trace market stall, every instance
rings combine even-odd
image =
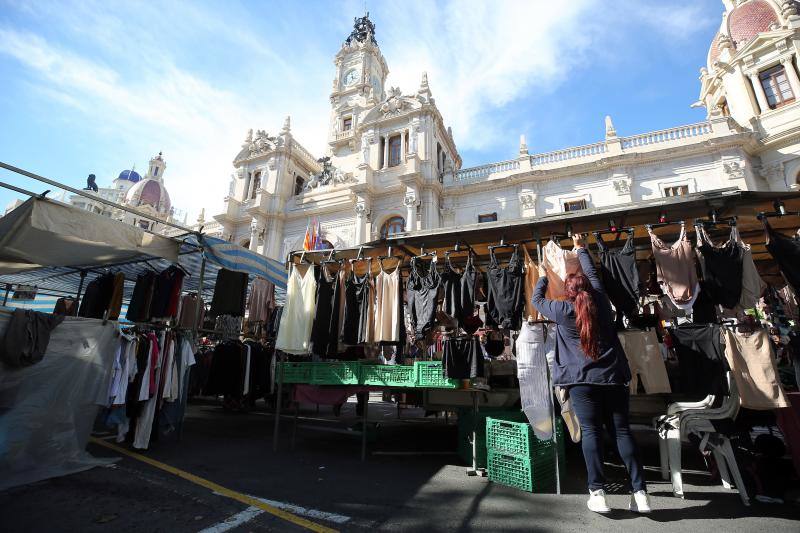
[[[344,344],[363,346],[360,386],[380,386],[375,373],[419,375],[419,364],[442,361],[437,368],[441,379],[467,379],[458,385],[425,387],[426,405],[449,409],[471,405],[477,397],[487,404],[508,392],[501,386],[486,390],[485,384],[497,362],[520,357],[519,331],[548,328],[546,317],[539,317],[524,307],[541,266],[554,281],[568,273],[570,251],[565,247],[575,233],[592,234],[590,251],[601,259],[601,269],[618,283],[606,258],[616,261],[623,253],[637,274],[629,295],[632,305],[626,307],[624,290],[613,303],[617,307],[621,337],[635,375],[632,404],[640,410],[643,421],[663,412],[671,401],[711,394],[722,377],[709,361],[725,351],[715,342],[715,356],[691,352],[684,340],[700,332],[710,339],[726,331],[741,350],[747,351],[745,336],[767,339],[756,312],[762,293],[761,281],[781,290],[792,274],[785,257],[775,259],[775,242],[786,242],[800,227],[800,194],[793,192],[757,193],[730,189],[575,212],[396,235],[349,250],[296,251],[286,258],[291,267],[287,300],[298,299],[295,323],[307,324],[306,332],[296,332],[302,341],[288,353],[314,353],[318,360],[342,361],[342,350],[314,349],[313,330],[317,325],[319,289],[310,280],[319,278],[326,287],[323,322],[329,325],[335,290],[356,294],[362,285],[379,287],[388,275],[397,274],[410,323],[396,325],[409,328],[409,339],[399,348],[375,335],[358,320],[347,322],[347,308],[352,307],[351,316],[363,316],[359,298],[350,298],[341,304],[339,319],[361,332]],[[470,271],[513,271],[519,282],[512,302],[492,302],[492,280],[487,296],[468,298],[468,311],[453,304],[452,296],[463,296],[463,276]],[[514,370],[521,382],[515,394],[522,392],[522,407],[534,429],[554,438],[552,417],[542,416],[541,407],[548,404],[540,390],[530,390],[539,367]],[[670,273],[658,252],[679,247],[686,252],[678,263],[691,286],[681,295],[668,284]],[[761,409],[785,407],[776,372],[767,369],[764,378],[777,388],[774,396],[764,399]],[[718,255],[726,245],[734,255],[734,277],[728,276]],[[525,341],[539,363],[548,349],[535,335]],[[384,299],[378,289],[364,317],[382,313]],[[422,385],[388,381],[384,378],[383,387],[398,388]],[[782,324],[786,332],[796,326],[797,317],[792,313]],[[730,300],[721,273],[728,277],[735,302]],[[732,370],[737,379],[752,370],[741,366]],[[294,362],[284,368],[296,373],[303,363]],[[396,365],[376,364],[390,359],[390,354],[396,356]],[[438,288],[443,286],[444,300],[439,308]],[[294,375],[288,381],[314,384]],[[472,346],[483,351],[472,358]],[[774,245],[767,247],[767,230]],[[481,339],[478,345],[472,338],[476,332]],[[765,361],[774,363],[774,353]],[[664,346],[665,335],[672,345]],[[480,325],[469,323],[475,317]]]

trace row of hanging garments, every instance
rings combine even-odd
[[[390,271],[385,269],[382,260],[377,275],[372,274],[369,260],[364,274],[357,273],[357,264],[331,261],[316,265],[292,265],[287,284],[286,301],[281,314],[276,343],[276,349],[293,354],[311,354],[315,356],[336,359],[347,347],[368,344],[401,345],[405,344],[405,328],[402,278],[399,265]],[[338,272],[331,269],[332,264],[338,265]]]
[[[140,273],[137,277],[126,315],[127,321],[140,323],[153,321],[158,322],[165,322],[177,317],[184,279],[187,273],[181,268],[173,265],[160,272],[150,270]]]
[[[175,431],[182,421],[188,390],[189,368],[195,364],[193,340],[188,335],[171,330],[135,327],[121,330],[108,386],[108,400],[105,420],[107,425],[117,429],[117,442],[129,440],[135,448],[147,449],[152,439],[159,434]]]

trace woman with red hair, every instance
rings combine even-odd
[[[626,356],[617,336],[612,308],[592,259],[585,247],[581,234],[573,238],[583,273],[569,274],[565,281],[566,301],[549,300],[545,298],[548,281],[544,274],[540,277],[533,294],[532,304],[542,315],[556,323],[556,350],[552,370],[553,383],[568,389],[582,431],[582,447],[587,469],[590,496],[587,505],[590,510],[601,513],[610,511],[605,498],[603,466],[603,424],[614,440],[631,478],[632,490],[630,509],[637,512],[649,512],[650,508],[641,460],[629,426],[629,385],[631,374]]]

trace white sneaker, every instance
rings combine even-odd
[[[588,491],[590,495],[587,505],[588,509],[594,512],[601,513],[607,513],[611,511],[606,501],[605,491],[602,489]]]
[[[651,511],[650,503],[648,494],[644,490],[640,490],[633,493],[631,497],[629,508],[631,511],[641,513],[650,513]]]

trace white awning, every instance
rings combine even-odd
[[[49,266],[60,266],[99,265],[116,263],[144,255],[177,262],[180,245],[179,241],[153,234],[142,229],[110,218],[47,199],[32,198],[0,219],[0,274],[12,273]]]

